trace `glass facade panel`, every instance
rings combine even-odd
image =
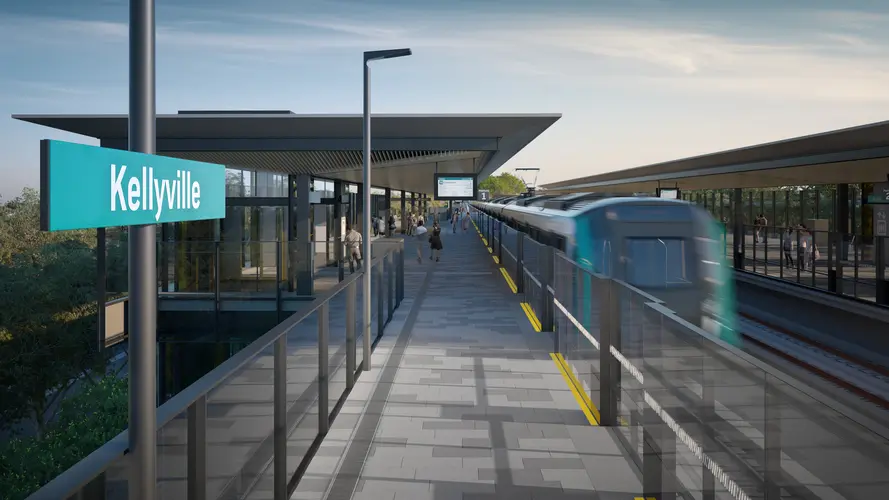
[[[276,197],[287,198],[287,186],[288,176],[284,174],[252,171],[240,169],[232,169],[230,168],[226,170],[226,196],[230,198],[253,197]]]

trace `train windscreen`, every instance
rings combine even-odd
[[[679,238],[641,238],[635,237],[625,239],[626,256],[625,269],[625,280],[634,286],[641,288],[664,288],[690,285],[695,271],[694,263],[690,249],[686,248],[686,240]]]

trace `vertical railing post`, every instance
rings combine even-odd
[[[827,247],[828,279],[828,291],[832,293],[837,293],[837,278],[833,263],[833,258],[834,254],[833,247],[835,242],[834,233],[829,231],[827,233]]]
[[[397,273],[393,252],[390,251],[386,256],[387,292],[387,300],[388,308],[387,321],[391,321],[394,313],[395,305],[395,274]]]
[[[329,323],[329,302],[325,302],[318,310],[318,391],[319,421],[318,423],[319,435],[326,435],[329,428],[329,359],[328,351],[329,345],[328,339]]]
[[[805,256],[801,249],[800,245],[801,241],[801,236],[799,231],[797,229],[796,234],[796,245],[795,249],[796,255],[796,282],[799,283],[801,282],[801,271],[802,267],[805,262]]]
[[[743,201],[741,188],[735,188],[732,194],[732,205],[733,211],[732,215],[733,229],[733,260],[735,269],[740,270],[744,269],[744,246],[745,235],[743,221]]]
[[[717,373],[715,366],[711,369],[711,358],[707,356],[701,356],[701,408],[699,418],[703,422],[701,436],[702,451],[708,454],[715,439],[715,433],[712,426],[716,421],[714,390],[715,378],[713,374]],[[702,500],[715,500],[715,478],[706,463],[702,463]]]
[[[404,286],[404,277],[405,255],[405,250],[403,241],[399,245],[398,264],[399,268],[398,283],[398,305],[400,305],[404,298],[405,289]]]
[[[848,250],[846,242],[846,233],[839,232],[834,239],[836,245],[835,260],[835,269],[836,291],[838,295],[844,295],[843,283],[844,269],[844,258],[848,257]]]
[[[498,263],[503,263],[502,256],[503,238],[504,234],[503,225],[502,223],[498,224],[497,247],[497,257]]]
[[[769,226],[762,226],[763,236],[763,244],[764,266],[764,274],[769,277]]]
[[[614,386],[618,383],[616,363],[610,349],[620,335],[620,317],[619,286],[612,279],[600,279],[597,286],[600,306],[599,318],[600,344],[599,356],[600,368],[599,387],[600,395],[600,426],[617,426],[617,396],[619,388]]]
[[[275,289],[277,322],[283,321],[282,312],[282,295],[281,291],[282,271],[282,267],[281,263],[282,257],[282,245],[287,243],[281,242],[276,244],[276,284]],[[219,310],[219,306],[217,301],[217,310]]]
[[[540,262],[541,276],[543,282],[541,284],[543,300],[542,308],[541,331],[549,332],[553,331],[553,296],[550,288],[553,284],[553,280],[555,249],[549,246],[541,246],[538,252],[542,259]]]
[[[889,238],[882,236],[874,236],[874,245],[875,255],[874,259],[876,271],[875,277],[876,279],[876,287],[875,302],[879,305],[889,305],[889,281],[887,281],[885,272],[886,262],[886,245]]]
[[[516,281],[517,293],[524,293],[524,239],[525,237],[524,232],[518,231],[516,239]]]
[[[379,339],[383,334],[385,325],[384,306],[385,301],[384,296],[384,285],[383,278],[384,268],[386,261],[383,257],[375,269],[376,279],[375,279],[377,286],[375,291],[377,298],[377,336]]]
[[[770,376],[766,375],[764,379],[764,418],[765,426],[764,449],[765,456],[764,461],[764,500],[781,500],[781,483],[780,479],[782,475],[781,464],[782,451],[781,446],[781,439],[780,398],[770,384]]]
[[[347,389],[352,389],[354,385],[356,370],[356,310],[357,290],[358,282],[354,281],[346,288],[346,366],[347,370],[346,377],[346,381]]]
[[[214,273],[215,279],[214,290],[215,310],[218,323],[218,318],[221,307],[221,242],[215,240],[214,245]]]
[[[207,457],[206,424],[207,420],[206,405],[206,395],[202,395],[188,407],[187,414],[187,494],[189,500],[206,500],[206,487],[208,479],[207,470]]]
[[[675,434],[662,419],[650,401],[646,401],[643,412],[643,497],[654,497],[660,500],[675,500],[676,496],[675,473],[676,469],[675,456]],[[643,394],[658,394],[662,389],[648,368],[651,360],[659,363],[662,356],[661,350],[664,345],[662,341],[651,342],[663,337],[663,316],[660,316],[658,323],[651,327],[659,329],[655,335],[647,335],[643,336],[642,354]],[[644,339],[650,340],[647,344]]]
[[[287,401],[287,334],[283,333],[275,342],[274,349],[274,390],[273,400],[274,426],[273,431],[274,445],[273,466],[274,470],[273,479],[273,499],[278,500],[287,500],[287,489],[288,478],[287,471],[287,427],[286,423]]]

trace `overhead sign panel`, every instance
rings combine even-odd
[[[161,223],[225,218],[225,167],[220,165],[52,140],[42,140],[41,145],[41,230],[52,231]]]
[[[434,198],[437,200],[447,201],[452,200],[474,200],[478,197],[478,192],[475,175],[442,174],[435,174],[435,185]]]

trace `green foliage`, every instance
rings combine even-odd
[[[29,256],[41,249],[44,245],[72,241],[79,242],[89,247],[94,246],[96,241],[96,232],[92,230],[86,230],[55,232],[46,232],[40,231],[39,218],[39,192],[33,189],[26,188],[19,197],[0,205],[0,264],[10,264],[16,257]]]
[[[126,428],[128,417],[127,380],[109,376],[93,384],[89,384],[72,396],[63,401],[56,420],[49,424],[42,435],[23,438],[15,438],[0,447],[0,489],[7,500],[23,499],[104,444]]]
[[[71,231],[50,233],[39,231],[39,193],[27,188],[20,197],[0,205],[0,401],[0,429],[12,429],[22,420],[32,421],[41,432],[56,408],[58,400],[72,383],[87,372],[104,373],[104,360],[95,354],[97,328],[95,231]],[[125,246],[110,245],[107,259],[119,268],[126,257]],[[122,277],[113,273],[109,281],[119,285]]]
[[[754,217],[761,213],[766,215],[770,225],[782,226],[805,223],[807,219],[824,218],[833,220],[835,186],[829,185],[821,186],[801,186],[766,188],[743,188],[742,193],[742,216],[744,224],[752,224],[751,213]],[[706,205],[717,219],[721,215],[732,222],[732,189],[724,190],[696,190],[683,192],[683,196],[690,201]],[[852,230],[856,231],[860,230],[861,216],[855,223],[860,227]]]
[[[105,376],[107,360],[97,352],[96,231],[90,230],[47,233],[39,229],[39,193],[27,188],[21,196],[0,205],[0,402],[0,429],[27,434],[0,445],[0,490],[5,498],[22,498],[86,456],[126,427],[127,414],[126,381],[110,378],[92,379]],[[127,245],[123,237],[112,237],[107,247],[106,267],[108,271],[107,292],[126,292]]]
[[[503,196],[517,195],[526,191],[526,187],[524,181],[511,173],[506,172],[499,175],[489,177],[479,183],[479,189],[490,191],[492,197]]]

